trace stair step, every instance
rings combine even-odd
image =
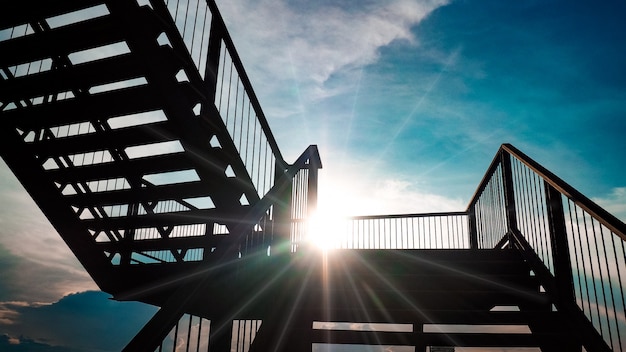
[[[237,211],[225,213],[225,211],[220,209],[203,209],[173,212],[162,214],[150,214],[127,217],[117,217],[94,219],[87,219],[81,220],[82,224],[87,228],[96,231],[104,231],[140,228],[163,227],[181,225],[190,225],[215,221],[220,223],[229,222],[233,222],[241,218],[236,214],[244,214],[246,210],[246,206],[242,206]]]
[[[305,331],[291,331],[291,339],[303,338],[311,333],[312,343],[347,344],[372,345],[411,346],[418,345],[425,346],[494,347],[539,347],[542,342],[562,338],[562,335],[546,333],[523,334],[511,333],[420,333],[386,332],[340,331],[313,330],[313,332]]]
[[[0,42],[0,52],[4,53],[0,58],[0,67],[8,67],[54,57],[65,57],[72,53],[126,41],[127,32],[134,29],[121,26],[119,20],[113,16],[108,15],[87,20],[41,32]],[[136,14],[136,23],[141,23],[141,27],[152,32],[155,40],[161,30],[162,23],[155,17],[150,8],[144,6]],[[27,47],[30,50],[22,50]]]
[[[305,321],[310,322],[316,321],[321,322],[343,322],[366,323],[401,324],[443,324],[488,325],[526,325],[538,320],[543,322],[548,326],[558,327],[561,317],[560,313],[547,310],[523,311],[501,311],[479,310],[445,310],[422,309],[418,310],[380,309],[373,307],[368,307],[367,309],[353,310],[345,308],[329,309],[296,309],[295,314]]]
[[[329,257],[347,257],[367,262],[387,262],[400,261],[402,262],[411,260],[437,263],[442,262],[469,261],[513,260],[517,260],[521,258],[519,254],[515,250],[505,249],[482,249],[478,250],[466,249],[395,249],[385,250],[363,249],[340,249],[327,252]]]
[[[157,110],[162,110],[163,102],[156,98],[159,88],[148,85],[142,85],[92,95],[58,101],[52,104],[41,104],[26,108],[3,111],[3,119],[0,123],[28,130],[38,129],[105,119],[116,116],[122,116]],[[188,82],[180,82],[174,88],[189,93],[188,107],[190,111],[199,100],[195,101],[191,98],[195,96]],[[54,116],[53,120],[49,116]]]
[[[451,274],[439,275],[435,273],[419,274],[408,274],[390,275],[368,274],[364,275],[349,273],[329,273],[325,279],[319,278],[319,285],[325,284],[339,290],[351,290],[354,286],[359,287],[366,286],[372,289],[383,289],[391,287],[398,290],[416,290],[420,289],[455,290],[478,290],[483,289],[506,290],[529,289],[533,288],[537,289],[539,285],[536,278],[526,275],[494,274],[484,274],[468,275],[465,273],[456,272]],[[311,280],[316,279],[312,277]]]
[[[193,168],[193,165],[184,152],[175,153],[151,156],[140,158],[127,160],[122,162],[97,164],[47,170],[45,173],[52,181],[62,184],[93,180],[129,177],[136,175],[140,177],[144,175],[185,170]]]
[[[199,181],[181,183],[157,186],[101,192],[85,194],[86,193],[66,196],[68,203],[76,207],[86,207],[103,206],[121,204],[127,204],[142,203],[164,201],[175,199],[181,199],[210,196],[211,193],[206,184]]]
[[[44,19],[76,11],[88,8],[97,5],[102,4],[106,1],[100,0],[77,0],[51,1],[27,0],[22,0],[6,4],[8,7],[4,11],[0,11],[0,24],[2,24],[2,29],[8,28],[28,23],[34,19]]]
[[[27,144],[27,149],[31,152],[40,156],[50,157],[92,152],[110,149],[124,149],[130,147],[156,143],[173,141],[179,138],[175,133],[175,127],[171,125],[168,121],[154,123],[98,132],[32,142]]]
[[[6,80],[0,82],[0,95],[7,101],[13,101],[55,94],[77,89],[87,90],[92,87],[117,82],[144,77],[145,63],[146,58],[132,53],[129,53],[85,63],[50,70]],[[170,47],[164,46],[159,48],[160,53],[158,59],[165,74],[175,75],[182,65]]]
[[[398,291],[393,289],[381,290],[369,290],[367,285],[352,291],[330,289],[326,290],[309,290],[299,303],[308,308],[329,309],[348,308],[357,310],[361,309],[365,310],[369,307],[383,307],[387,309],[405,309],[409,310],[432,309],[473,310],[478,309],[487,310],[496,305],[514,305],[523,306],[535,304],[540,305],[548,304],[549,298],[544,294],[532,291],[490,291],[486,290],[474,291],[442,291],[438,290],[430,291],[423,290],[417,291]]]
[[[499,251],[447,250],[364,250],[339,250],[328,252],[327,257],[320,257],[320,261],[324,260],[327,267],[331,269],[331,274],[341,275],[341,268],[349,268],[349,275],[365,276],[369,275],[380,276],[412,274],[439,276],[457,276],[461,275],[472,276],[506,274],[528,275],[529,269],[519,256],[504,250]],[[318,267],[322,269],[321,263]]]

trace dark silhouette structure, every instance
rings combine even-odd
[[[446,346],[528,346],[557,351],[626,351],[625,290],[625,225],[510,144],[501,146],[465,212],[357,217],[345,220],[336,238],[335,250],[323,254],[303,243],[307,218],[316,205],[317,174],[322,165],[316,147],[310,145],[292,165],[284,161],[213,0],[164,1],[98,0],[28,1],[5,3],[0,14],[0,119],[1,155],[101,289],[119,300],[135,300],[162,307],[128,345],[126,351],[172,350],[177,343],[187,351],[319,351],[333,344],[404,346],[419,352]]]

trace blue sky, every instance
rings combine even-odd
[[[364,214],[463,210],[500,144],[509,141],[622,219],[626,219],[626,137],[626,4],[622,1],[416,1],[400,0],[376,1],[232,0],[217,1],[273,130],[288,161],[294,160],[310,143],[319,145],[324,168],[320,177],[320,206],[351,214]],[[36,344],[43,351],[85,351],[101,345],[103,351],[118,350],[154,311],[139,304],[111,302],[101,293],[84,291],[97,289],[3,163],[0,167],[0,339],[0,349],[12,351]],[[64,326],[73,331],[118,328],[117,341],[104,341],[107,332],[81,342],[61,329],[44,330],[49,318],[75,308]],[[127,326],[90,319],[94,316],[111,317],[107,312],[137,312]],[[89,311],[82,309],[84,302],[91,302]]]

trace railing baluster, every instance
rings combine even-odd
[[[504,186],[504,197],[506,212],[508,229],[515,230],[517,229],[517,215],[515,203],[515,196],[513,186],[513,179],[511,165],[511,158],[509,152],[502,151],[501,155],[502,161],[502,171]]]
[[[552,255],[554,262],[554,273],[558,289],[558,294],[562,300],[574,300],[573,291],[573,283],[572,268],[570,260],[569,246],[567,236],[563,205],[560,193],[553,187],[544,182],[546,196],[546,200],[549,218],[548,224],[552,249]]]

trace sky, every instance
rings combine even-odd
[[[323,164],[320,176],[319,207],[354,215],[464,210],[500,144],[510,142],[621,219],[626,221],[626,137],[626,4],[622,1],[535,1],[463,0],[437,1],[379,0],[349,1],[259,0],[217,1],[286,161],[293,161],[310,144],[318,144]],[[5,165],[0,163],[0,292],[0,351],[118,351],[154,312],[154,308],[135,303],[116,303],[100,292]]]

